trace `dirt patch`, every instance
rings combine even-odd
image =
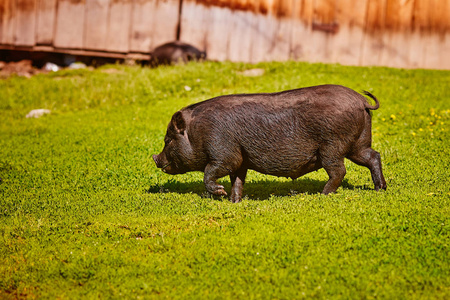
[[[265,71],[264,69],[258,68],[253,68],[255,69],[251,69],[245,70],[241,72],[236,72],[240,75],[242,75],[248,77],[256,77],[264,75]]]
[[[103,73],[110,74],[125,74],[125,72],[124,71],[112,68],[108,68],[106,69],[101,69],[102,74]]]
[[[34,75],[38,73],[41,73],[42,71],[33,67],[32,62],[31,60],[20,60],[22,61],[14,62],[1,62],[0,60],[0,78],[5,78],[9,77],[13,75],[21,76],[29,78]]]

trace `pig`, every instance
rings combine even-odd
[[[163,151],[153,157],[157,167],[167,174],[181,174],[192,171],[204,171],[204,183],[207,191],[213,195],[226,196],[225,188],[216,182],[219,178],[229,175],[232,185],[230,198],[231,202],[241,202],[246,175],[249,169],[265,174],[295,179],[310,172],[325,168],[329,178],[323,189],[322,194],[334,193],[341,184],[346,173],[344,157],[369,169],[376,191],[386,189],[386,182],[383,175],[380,154],[371,148],[371,111],[378,109],[380,105],[378,99],[366,90],[364,94],[375,101],[375,105],[370,105],[364,96],[347,87],[336,85],[321,85],[273,93],[241,94],[220,96],[188,106],[175,113],[168,124]]]
[[[151,53],[150,65],[155,67],[159,65],[170,64],[175,64],[181,62],[187,63],[188,61],[206,59],[206,52],[201,51],[193,46],[189,44],[179,41],[174,41],[162,45],[155,48]]]

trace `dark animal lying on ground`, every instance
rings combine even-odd
[[[180,62],[186,63],[189,61],[206,59],[206,53],[199,50],[193,46],[179,41],[173,41],[175,42],[170,42],[157,47],[149,54],[151,54],[150,65],[153,66],[181,63]]]
[[[377,103],[373,106],[369,105],[365,97],[346,87],[334,85],[322,85],[274,93],[227,95],[207,100],[187,107],[175,113],[168,126],[163,151],[158,155],[152,155],[157,167],[169,174],[180,174],[192,171],[204,171],[204,184],[208,192],[214,195],[223,196],[227,195],[223,186],[216,183],[217,179],[229,175],[232,183],[231,202],[240,202],[242,197],[243,187],[248,168],[262,173],[295,179],[307,173],[324,168],[329,175],[329,179],[323,190],[323,194],[334,193],[341,184],[346,172],[343,158],[347,158],[359,165],[369,168],[376,190],[386,189],[386,183],[382,171],[380,154],[371,148],[371,110],[379,109],[379,101],[370,92],[363,92]]]

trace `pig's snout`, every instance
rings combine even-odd
[[[161,168],[161,165],[158,155],[154,154],[153,156],[152,154],[152,157],[155,163],[158,168]]]
[[[161,169],[162,169],[163,172],[166,172],[166,168],[172,163],[169,163],[166,159],[162,158],[161,159],[161,155],[155,155],[157,154],[153,155],[152,156],[153,160],[154,160],[157,167]]]

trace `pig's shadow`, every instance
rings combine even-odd
[[[264,180],[248,182],[244,185],[243,197],[252,200],[266,200],[273,196],[286,196],[298,194],[312,194],[321,193],[326,183],[326,181],[305,178],[291,181],[281,182],[278,181]],[[199,181],[187,183],[177,181],[172,179],[162,185],[156,185],[150,186],[146,193],[168,193],[173,192],[186,194],[191,193],[197,194],[201,197],[211,197],[206,191],[203,181]],[[341,186],[345,189],[355,190],[356,189],[367,190],[371,189],[366,186],[356,186],[349,184],[345,178]],[[218,182],[224,186],[226,191],[230,194],[231,186],[230,182]]]

